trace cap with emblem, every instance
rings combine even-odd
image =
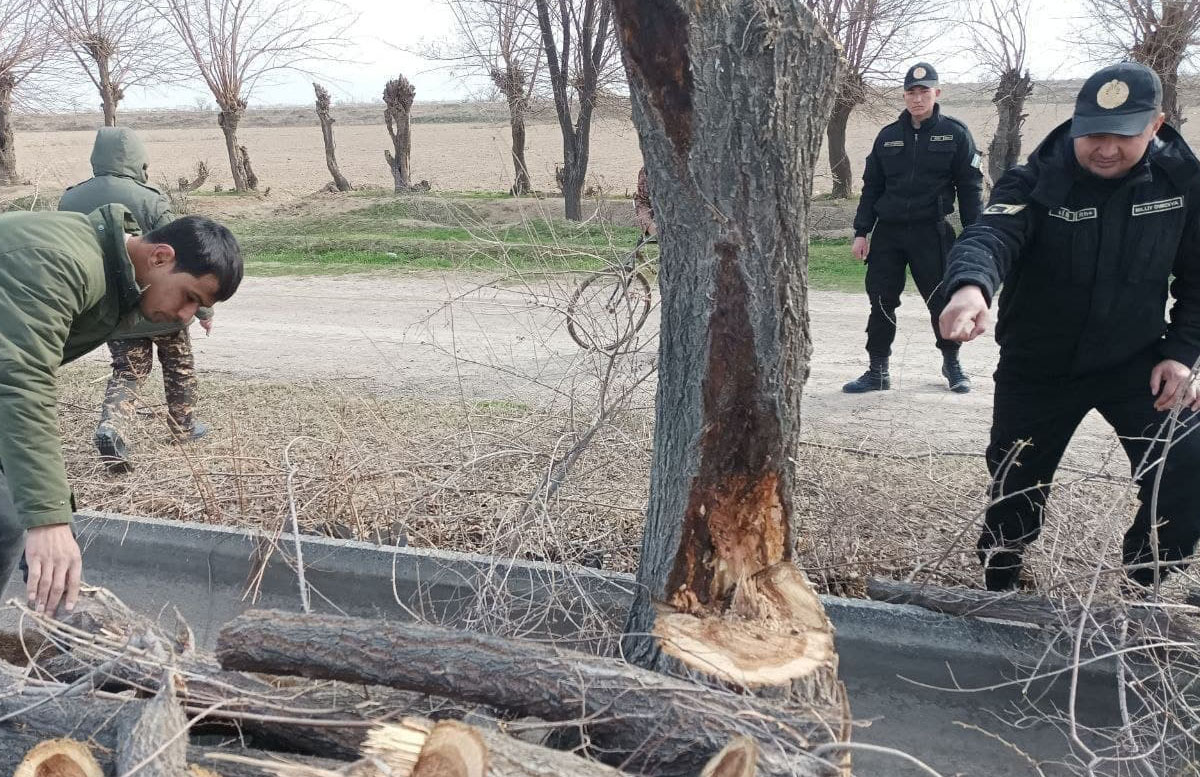
[[[937,88],[939,83],[938,80],[938,74],[933,66],[924,62],[918,62],[907,71],[904,80],[904,89],[907,90],[917,87]]]
[[[1141,134],[1161,111],[1162,89],[1160,79],[1154,71],[1140,63],[1124,62],[1100,69],[1086,80],[1077,97],[1070,132],[1071,137],[1100,134],[1131,136]]]

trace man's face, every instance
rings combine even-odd
[[[148,319],[156,323],[185,323],[193,317],[198,307],[214,305],[220,282],[215,274],[196,276],[185,271],[175,272],[175,258],[170,246],[158,245],[154,250],[146,277],[137,279],[145,289],[140,300],[141,313]]]
[[[919,120],[927,118],[932,114],[933,108],[940,94],[940,89],[935,89],[923,86],[916,86],[905,90],[904,95],[905,106],[912,117]]]
[[[1074,149],[1077,161],[1082,167],[1098,177],[1109,179],[1120,178],[1129,172],[1144,155],[1148,146],[1163,123],[1164,116],[1160,114],[1139,135],[1129,136],[1110,134],[1094,134],[1074,138]]]

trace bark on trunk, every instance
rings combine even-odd
[[[105,56],[96,57],[100,86],[99,90],[102,101],[102,108],[105,126],[116,126],[117,122],[116,117],[118,104],[123,97],[123,90],[112,81],[109,59]]]
[[[751,736],[762,746],[758,767],[762,775],[816,775],[821,765],[805,753],[808,747],[830,739],[827,723],[809,710],[786,709],[756,698],[709,688],[634,667],[614,659],[599,658],[554,647],[415,623],[392,623],[326,616],[250,611],[224,626],[218,639],[218,657],[225,668],[380,684],[483,704],[550,721],[580,721],[600,757],[637,773],[693,777],[710,757],[738,735]]]
[[[316,110],[322,132],[327,166],[332,176],[334,185],[338,191],[352,191],[352,186],[340,171],[336,158],[336,153],[333,130],[334,119],[331,114],[331,100],[328,91],[314,81],[313,85],[316,98]]]
[[[1023,107],[1034,89],[1028,71],[1023,74],[1017,70],[1009,70],[1003,73],[992,100],[996,107],[998,117],[997,128],[988,148],[988,172],[994,186],[1006,171],[1019,164],[1021,149],[1021,131],[1026,115]]]
[[[15,145],[15,140],[12,124],[12,97],[15,87],[15,83],[10,75],[0,74],[0,185],[13,185],[19,183]]]
[[[526,135],[525,118],[528,108],[526,93],[527,74],[518,66],[510,65],[504,69],[494,68],[489,72],[493,82],[501,94],[505,95],[509,112],[512,141],[511,151],[514,165],[514,182],[509,193],[516,196],[528,194],[531,188],[525,156]]]
[[[118,773],[124,775],[136,772],[147,777],[187,777],[187,719],[176,698],[176,681],[169,669],[157,694],[149,701],[141,705],[140,712],[123,727],[118,737],[116,764]]]
[[[1166,117],[1166,122],[1177,129],[1181,129],[1184,122],[1183,107],[1179,101],[1178,78],[1179,69],[1188,51],[1195,33],[1195,24],[1189,17],[1195,14],[1193,3],[1168,0],[1160,4],[1160,19],[1145,32],[1145,37],[1130,50],[1130,58],[1151,68],[1157,73],[1162,83],[1163,94],[1162,109]]]
[[[624,656],[642,666],[673,671],[679,665],[737,687],[793,689],[824,713],[840,718],[844,699],[837,678],[831,626],[806,579],[791,563],[797,493],[793,453],[799,440],[801,388],[807,377],[811,350],[807,301],[807,208],[812,196],[812,176],[839,71],[835,44],[800,0],[737,0],[697,5],[614,3],[659,232],[663,318],[651,491],[634,604],[626,628]]]
[[[237,129],[246,108],[244,100],[237,103],[229,105],[222,105],[218,117],[218,122],[224,135],[235,191],[240,192],[245,192],[250,190],[243,158],[241,154],[237,138]]]
[[[831,171],[832,185],[831,196],[836,199],[844,199],[850,197],[853,189],[852,184],[853,173],[851,163],[846,150],[846,142],[848,122],[856,103],[847,99],[838,99],[834,104],[827,129],[828,151]]]
[[[416,90],[402,74],[396,79],[388,82],[384,90],[385,112],[385,122],[394,150],[385,150],[385,157],[394,180],[394,192],[409,191],[411,184],[410,157],[411,151],[410,114]]]

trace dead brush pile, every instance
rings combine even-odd
[[[161,383],[156,372],[144,383],[146,395],[131,444],[135,469],[131,474],[112,475],[99,463],[91,441],[107,370],[94,363],[64,369],[60,413],[68,469],[81,508],[279,531],[287,526],[291,498],[303,531],[335,537],[590,565],[631,573],[636,567],[648,490],[653,417],[650,387],[599,426],[556,490],[547,497],[544,483],[556,463],[579,441],[589,420],[568,409],[543,409],[511,401],[440,402],[372,395],[368,387],[354,384],[269,383],[205,376],[199,413],[214,426],[209,438],[186,446],[172,445],[166,433]],[[983,585],[974,549],[988,479],[982,456],[857,451],[825,438],[797,450],[805,509],[800,518],[798,559],[822,591],[863,597],[868,577],[882,577],[976,587]],[[1108,509],[1125,487],[1124,459],[1117,455],[1100,476],[1064,469],[1050,506],[1043,538],[1031,551],[1029,569],[1040,586],[1062,576],[1084,578],[1093,572],[1102,547],[1123,530],[1135,507],[1126,495],[1127,510]],[[288,467],[293,469],[289,498]]]

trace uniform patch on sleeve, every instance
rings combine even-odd
[[[893,140],[891,141],[886,141],[882,144],[884,148],[885,147],[903,147],[905,142],[904,140]]]
[[[1181,195],[1176,197],[1141,203],[1134,203],[1132,206],[1132,216],[1136,216],[1157,213],[1172,210],[1184,208],[1184,199]]]
[[[1026,208],[1026,204],[1004,204],[999,203],[990,205],[983,211],[983,215],[1015,215],[1021,212]]]
[[[973,157],[971,162],[971,166],[976,169],[981,169],[982,162],[982,158],[980,154],[976,152]]]

